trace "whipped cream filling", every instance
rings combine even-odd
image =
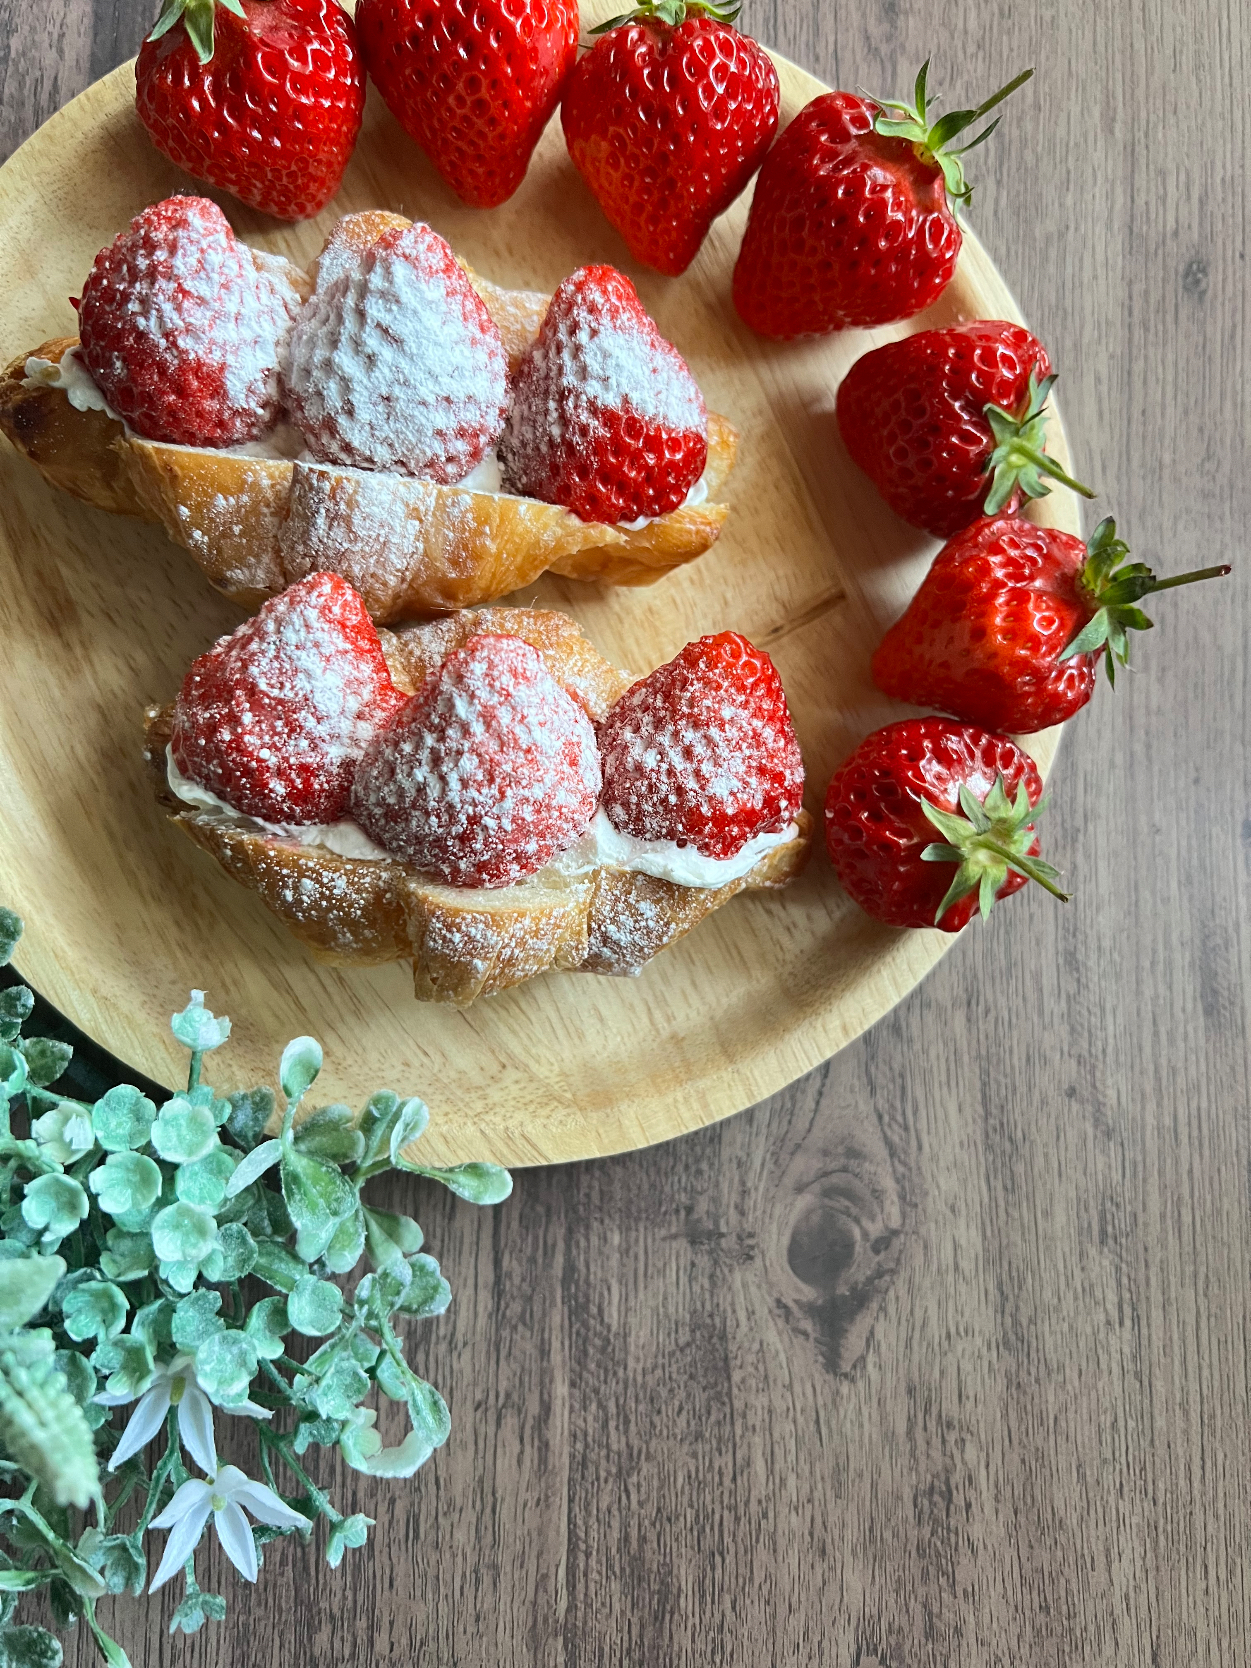
[[[643,873],[684,886],[706,889],[722,886],[744,876],[770,851],[793,840],[798,830],[794,822],[781,831],[754,836],[730,859],[713,859],[690,847],[667,841],[644,842],[617,831],[601,807],[582,836],[554,861],[553,868],[572,877],[603,867]],[[392,855],[372,841],[354,821],[345,820],[331,824],[283,825],[246,816],[211,791],[183,775],[167,745],[166,774],[170,791],[182,802],[219,821],[242,830],[292,840],[306,846],[320,847],[342,857],[368,861],[390,860]]]
[[[214,819],[247,832],[260,833],[292,840],[302,845],[323,848],[339,856],[369,861],[389,860],[391,854],[371,840],[354,820],[345,820],[329,824],[292,825],[272,823],[243,814],[211,791],[185,776],[179,768],[172,754],[172,747],[166,746],[166,775],[170,790],[178,799],[202,813],[209,813]]]
[[[79,348],[75,346],[67,351],[57,363],[33,355],[27,358],[24,368],[26,385],[59,388],[64,391],[72,407],[80,412],[101,411],[114,420],[121,421],[116,412],[110,407],[81,359]]]
[[[107,403],[80,356],[78,346],[68,350],[58,363],[32,355],[25,360],[25,385],[61,388],[76,411],[101,411],[133,432]],[[221,448],[190,448],[194,450],[219,450],[226,455],[304,462],[315,462],[298,429],[282,420],[259,439]],[[505,492],[501,465],[497,452],[488,452],[469,474],[455,486],[496,496],[521,496]],[[698,505],[708,500],[707,475],[702,475],[692,486],[681,507]],[[626,530],[639,530],[658,518],[646,516],[617,524]]]

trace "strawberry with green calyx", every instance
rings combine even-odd
[[[978,909],[985,918],[996,900],[1012,895],[1032,879],[1063,901],[1056,870],[1041,859],[1033,820],[1043,807],[1042,782],[1035,762],[1010,738],[936,716],[895,722],[866,737],[833,775],[824,804],[827,853],[846,892],[872,917],[893,927],[937,926],[947,932],[959,932]],[[954,874],[938,865],[957,865]]]
[[[979,319],[945,327],[923,330],[869,351],[857,360],[838,388],[837,415],[840,432],[851,457],[872,481],[885,501],[902,519],[941,538],[949,538],[982,515],[1017,509],[1025,499],[1047,495],[1049,477],[1088,497],[1093,495],[1045,452],[1045,401],[1055,381],[1046,348],[1027,328],[1012,321]]]
[[[142,46],[136,64],[136,110],[158,149],[192,176],[232,193],[245,203],[283,220],[298,220],[316,215],[337,192],[361,125],[366,82],[353,21],[334,0],[171,0]]]
[[[991,729],[1022,735],[1068,720],[1091,699],[1100,657],[1128,664],[1128,631],[1152,626],[1136,603],[1150,593],[1229,573],[1228,564],[1160,580],[1142,564],[1117,565],[1129,554],[1110,517],[1098,525],[1088,545],[1072,535],[1009,515],[983,518],[955,535],[941,550],[903,616],[887,631],[872,660],[873,682],[887,695],[916,705],[937,708]],[[1115,665],[1108,664],[1109,681],[1115,681]]]
[[[711,225],[741,193],[761,163],[776,131],[780,92],[776,70],[764,49],[733,26],[740,7],[715,0],[643,0],[635,9],[599,27],[597,43],[576,63],[562,99],[562,125],[571,160],[637,260],[674,277],[689,267]]]
[[[1130,630],[1152,629],[1155,623],[1135,605],[1145,596],[1210,578],[1229,575],[1232,565],[1223,564],[1159,580],[1145,564],[1124,562],[1130,548],[1116,536],[1115,520],[1109,517],[1100,522],[1087,545],[1087,559],[1076,581],[1079,594],[1094,612],[1057,658],[1061,664],[1081,655],[1096,656],[1106,644],[1104,664],[1109,684],[1115,688],[1116,665],[1129,666]]]
[[[953,275],[963,236],[948,199],[958,207],[970,198],[960,157],[990,136],[996,120],[962,148],[948,149],[956,138],[1028,80],[1033,70],[1026,70],[976,108],[953,111],[931,124],[927,113],[927,63],[918,75],[914,105],[837,92],[819,95],[802,110],[779,139],[762,167],[733,280],[734,305],[745,323],[762,336],[783,339],[827,333],[847,327],[871,328],[911,316],[936,302]]]

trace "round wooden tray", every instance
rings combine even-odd
[[[170,826],[154,802],[139,758],[142,708],[171,698],[189,662],[240,616],[157,530],[93,510],[48,487],[6,444],[0,450],[0,590],[7,614],[0,668],[0,896],[30,921],[17,961],[24,975],[86,1032],[157,1081],[173,1082],[185,1067],[167,1024],[194,985],[236,1025],[211,1074],[222,1087],[275,1080],[279,1049],[292,1034],[315,1033],[327,1052],[319,1093],[354,1102],[381,1085],[424,1096],[434,1111],[426,1146],[433,1162],[485,1158],[515,1165],[588,1158],[668,1139],[751,1105],[831,1056],[908,993],[951,943],[942,934],[881,929],[844,898],[819,848],[805,876],[784,894],[738,898],[631,981],[555,973],[463,1011],[414,1002],[407,965],[346,971],[321,967],[248,895]],[[711,407],[730,415],[743,435],[725,534],[710,554],[648,590],[614,590],[546,580],[523,600],[568,609],[616,663],[646,671],[704,632],[735,627],[772,653],[782,672],[807,764],[810,807],[816,812],[832,769],[862,735],[900,713],[868,681],[869,653],[919,582],[936,546],[895,519],[844,454],[834,420],[834,390],[856,357],[891,335],[972,316],[1019,317],[1011,296],[977,240],[967,235],[958,274],[936,309],[900,328],[787,345],[765,344],[740,325],[730,303],[730,277],[746,216],[746,198],[717,224],[692,269],[676,281],[636,268],[573,170],[553,119],[521,189],[503,208],[483,214],[457,202],[371,92],[361,139],[337,202],[315,223],[283,227],[218,195],[238,232],[306,264],[340,213],[382,206],[430,221],[479,272],[505,285],[547,291],[578,264],[603,260],[628,270],[662,330],[688,358]],[[60,111],[0,169],[0,282],[4,358],[74,327],[70,306],[95,254],[142,206],[189,185],[150,145],[133,111],[133,67],[125,64]],[[784,125],[822,86],[780,58]],[[1062,490],[1035,507],[1038,518],[1079,532],[1075,502]],[[1030,741],[1045,771],[1057,745],[1053,731]],[[1057,418],[1051,448],[1068,457]]]

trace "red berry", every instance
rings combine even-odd
[[[365,81],[352,20],[334,0],[239,0],[243,16],[211,0],[173,0],[141,48],[136,66],[136,108],[155,145],[177,165],[266,213],[290,221],[316,215],[336,193],[355,144],[364,108]]]
[[[144,438],[188,445],[221,447],[256,438],[273,426],[279,411],[279,364],[301,299],[282,260],[258,255],[238,240],[219,207],[199,197],[173,197],[146,209],[98,255],[83,288],[78,312],[82,359],[110,405]]]
[[[530,877],[573,843],[594,817],[601,779],[593,726],[582,707],[555,682],[538,651],[518,638],[482,634],[451,655],[406,704],[397,721],[368,750],[357,768],[352,813],[370,837],[398,856],[453,886],[500,888]]]
[[[838,423],[847,450],[898,516],[938,537],[947,538],[979,517],[993,488],[996,508],[1015,510],[1025,497],[1041,496],[1048,490],[1040,475],[1058,469],[1043,453],[1042,407],[1053,379],[1046,349],[1025,327],[1005,321],[978,320],[941,329],[925,330],[870,351],[856,362],[840,386],[837,398]],[[1005,435],[1002,443],[986,414],[987,405],[999,409],[994,425]]]
[[[404,696],[393,686],[376,631],[358,595],[343,578],[316,572],[265,603],[257,614],[193,663],[184,681],[175,709],[172,737],[173,759],[183,774],[246,815],[271,823],[290,825],[337,822],[348,816],[354,767],[368,744],[403,706]]]
[[[962,238],[947,198],[968,199],[958,154],[943,148],[1032,74],[1027,71],[975,110],[959,112],[931,126],[926,111],[926,64],[918,79],[913,107],[834,91],[811,100],[784,132],[762,166],[733,280],[734,304],[743,320],[761,335],[784,339],[850,327],[869,328],[912,316],[937,300],[954,274]]]
[[[867,736],[833,775],[825,802],[826,847],[841,883],[852,899],[874,918],[893,927],[939,926],[943,931],[959,932],[980,904],[985,915],[992,901],[1010,896],[1033,877],[1057,894],[1055,870],[1037,859],[1038,843],[1029,813],[1042,796],[1042,782],[1034,762],[1011,739],[937,717],[896,722]],[[926,861],[924,850],[949,841],[950,858]],[[962,789],[977,805],[982,828],[969,818],[970,801],[961,799]],[[921,802],[929,804],[937,820],[927,816]]]
[[[445,241],[423,223],[387,231],[361,253],[355,265],[336,263],[330,281],[316,291],[297,322],[292,335],[286,389],[289,413],[316,458],[356,468],[394,470],[446,484],[459,481],[475,467],[501,434],[507,409],[509,365],[499,330]]]
[[[886,694],[916,705],[936,706],[980,725],[1021,735],[1070,719],[1091,698],[1099,657],[1109,648],[1105,663],[1111,683],[1117,666],[1128,664],[1128,630],[1151,624],[1135,604],[1151,592],[1229,572],[1226,565],[1161,581],[1142,564],[1119,565],[1129,553],[1110,518],[1099,524],[1088,545],[1071,535],[1006,515],[981,519],[951,539],[939,553],[904,615],[886,633],[871,662],[874,682]]]
[[[800,809],[805,776],[780,677],[769,657],[736,632],[725,632],[688,644],[677,657],[629,689],[612,708],[599,729],[604,777],[603,807],[615,829],[644,841],[672,841],[718,859],[734,857],[755,835],[784,830]]]
[[[517,492],[566,506],[584,520],[613,523],[663,515],[681,505],[707,461],[707,416],[703,398],[682,357],[659,333],[628,278],[609,266],[588,266],[575,271],[556,290],[536,339],[517,369],[511,410],[499,450],[506,477]]]
[[[355,15],[362,56],[389,109],[409,136],[425,150],[451,188],[472,207],[494,207],[509,198],[521,184],[534,148],[560,98],[562,86],[575,58],[579,28],[577,0],[359,0]]]
[[[689,267],[713,221],[739,196],[762,161],[777,128],[779,93],[777,73],[764,50],[728,23],[705,15],[689,15],[675,27],[642,9],[638,17],[605,33],[573,70],[562,103],[562,124],[571,159],[637,260],[673,276]]]

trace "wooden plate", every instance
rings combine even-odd
[[[0,891],[30,922],[18,959],[24,975],[86,1032],[161,1082],[185,1069],[167,1022],[193,985],[236,1024],[214,1075],[223,1086],[274,1080],[280,1047],[292,1034],[315,1033],[328,1058],[318,1092],[352,1101],[383,1085],[424,1095],[435,1112],[426,1144],[434,1160],[488,1158],[515,1165],[607,1155],[686,1132],[765,1098],[842,1047],[910,991],[950,944],[944,934],[880,929],[844,898],[821,851],[788,893],[737,899],[632,981],[555,973],[462,1012],[414,1002],[407,966],[347,972],[319,967],[268,913],[169,825],[153,801],[139,759],[142,708],[171,698],[188,663],[240,617],[159,531],[93,510],[50,488],[5,444],[0,455],[0,588],[6,615],[0,670]],[[578,264],[604,260],[629,270],[664,334],[687,356],[711,406],[731,416],[743,434],[726,533],[710,554],[650,589],[620,592],[546,580],[523,600],[569,609],[613,660],[646,671],[701,633],[734,626],[774,654],[790,697],[816,811],[832,769],[862,735],[900,713],[870,686],[869,653],[920,580],[936,546],[895,519],[841,450],[832,409],[839,378],[868,347],[904,331],[975,316],[1018,318],[1014,301],[977,240],[967,236],[958,274],[936,309],[903,328],[779,346],[759,341],[738,323],[728,296],[747,200],[718,222],[693,268],[676,281],[636,268],[573,170],[554,119],[517,196],[488,214],[456,201],[372,93],[360,142],[337,202],[317,222],[286,228],[219,197],[238,232],[306,264],[339,213],[382,206],[430,221],[482,273],[506,285],[547,291]],[[150,145],[133,112],[133,66],[124,65],[64,108],[0,169],[0,282],[4,357],[74,328],[70,305],[96,252],[142,207],[188,184]],[[779,58],[785,124],[822,86]],[[1060,491],[1036,507],[1039,518],[1080,531],[1072,498]],[[1054,731],[1030,743],[1045,771],[1057,744]],[[1057,421],[1052,448],[1067,457]]]

